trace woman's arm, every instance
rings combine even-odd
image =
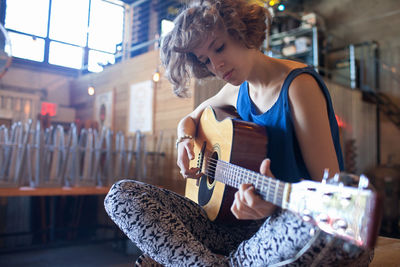
[[[227,83],[216,95],[208,99],[202,103],[192,112],[183,118],[179,123],[177,129],[177,147],[178,151],[177,162],[178,167],[181,169],[181,173],[184,178],[198,178],[202,175],[197,173],[199,169],[195,168],[189,168],[189,161],[194,159],[193,145],[193,141],[191,137],[195,136],[199,120],[204,109],[209,106],[213,106],[214,107],[230,105],[232,106],[236,106],[236,101],[238,93],[238,87],[233,86]]]
[[[303,73],[294,79],[289,89],[289,99],[295,131],[306,166],[313,180],[322,180],[324,169],[328,168],[331,173],[339,172],[339,168],[338,161],[333,141],[329,122],[326,99],[316,80],[311,76]]]

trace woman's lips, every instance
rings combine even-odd
[[[223,79],[227,81],[231,78],[233,71],[234,70],[231,70],[227,72],[223,75]]]

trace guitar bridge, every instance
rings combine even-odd
[[[200,173],[202,169],[203,165],[205,152],[206,146],[206,141],[204,141],[200,152],[199,151],[197,163],[197,168],[199,168],[198,174],[199,173]]]
[[[206,146],[206,141],[204,141],[202,146],[201,150],[198,155],[197,166],[198,170],[197,174],[201,173],[201,172],[203,168],[204,158]],[[199,186],[200,180],[199,178],[196,182],[196,186]]]

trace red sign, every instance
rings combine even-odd
[[[345,121],[340,117],[336,114],[335,117],[336,115],[336,120],[339,127],[342,128],[347,128],[347,125]]]
[[[42,102],[41,105],[41,115],[46,116],[44,115],[48,115],[47,114],[52,117],[56,115],[57,113],[57,104],[49,102]]]

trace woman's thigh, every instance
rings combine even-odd
[[[215,258],[215,253],[226,255],[237,247],[240,242],[249,237],[257,231],[259,224],[253,223],[247,227],[229,226],[211,222],[201,207],[189,199],[170,191],[132,180],[122,180],[113,185],[105,200],[105,207],[108,214],[127,236],[143,251],[153,257],[157,254],[166,254],[161,258],[169,258],[184,261],[189,254],[201,262],[205,257],[211,261]],[[199,258],[200,254],[204,255]]]
[[[236,251],[231,254],[230,261],[233,266],[367,266],[370,260],[371,252],[361,249],[342,240],[334,237],[321,231],[315,226],[308,222],[303,221],[300,217],[289,211],[279,211],[268,218],[255,235],[241,243]]]

